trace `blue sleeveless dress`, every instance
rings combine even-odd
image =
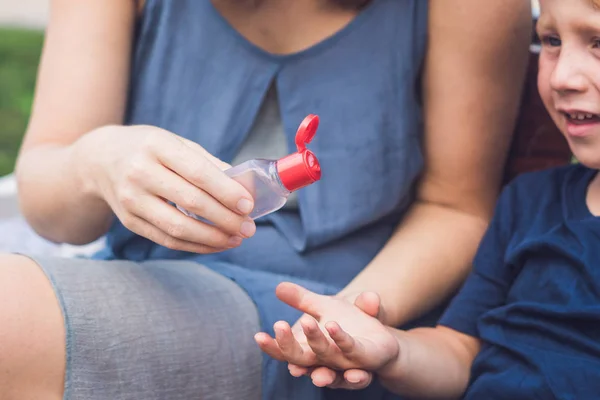
[[[108,234],[106,248],[96,255],[96,259],[141,261],[183,259],[196,261],[233,280],[245,290],[256,304],[264,331],[272,333],[273,322],[282,319],[294,323],[300,314],[277,300],[273,291],[280,281],[294,281],[320,293],[335,294],[368,264],[386,243],[411,201],[411,191],[423,163],[421,150],[422,118],[418,92],[418,81],[426,44],[428,2],[424,0],[374,0],[350,23],[340,31],[308,49],[289,55],[270,54],[250,43],[225,20],[208,0],[148,0],[138,25],[126,124],[145,124],[161,127],[198,143],[215,156],[229,163],[235,158],[247,137],[269,87],[276,87],[282,124],[289,152],[294,151],[294,136],[298,125],[308,113],[318,114],[321,121],[318,133],[309,147],[317,154],[322,166],[322,180],[298,192],[297,207],[285,209],[257,220],[257,233],[240,247],[219,254],[201,255],[172,251],[134,234],[116,220]],[[280,398],[277,393],[295,393],[301,398],[317,398],[309,381],[289,379],[286,365],[264,357],[263,398]]]

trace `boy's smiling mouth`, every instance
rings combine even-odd
[[[584,112],[565,112],[564,114],[569,122],[580,124],[585,123],[596,122],[600,121],[600,116],[597,114],[588,113]]]
[[[565,118],[567,135],[575,137],[584,137],[592,134],[597,131],[593,128],[597,128],[600,124],[600,114],[589,112],[584,110],[568,109],[559,109],[559,111]]]
[[[587,101],[577,101],[581,104],[581,108],[570,105],[565,101],[560,101],[552,102],[547,108],[551,114],[554,114],[556,123],[566,136],[578,139],[588,138],[594,136],[600,136],[600,112],[598,112],[598,107],[595,101],[593,102],[588,99]]]

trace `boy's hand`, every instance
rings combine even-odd
[[[314,385],[321,387],[328,387],[336,389],[358,390],[368,387],[371,383],[373,379],[373,374],[367,371],[358,369],[352,369],[344,371],[338,371],[324,366],[316,367],[302,367],[295,364],[289,363],[288,366],[289,371],[292,376],[299,377],[306,375],[310,376]],[[378,295],[368,294],[364,296],[355,294],[335,295],[335,297],[354,305],[360,310],[371,316],[383,321],[386,316],[380,302]],[[301,324],[301,317],[292,327],[292,333],[301,346],[311,350]]]
[[[306,313],[295,326],[294,333],[287,322],[279,321],[274,326],[276,337],[272,338],[264,333],[256,334],[256,340],[262,350],[274,358],[290,363],[290,372],[297,376],[307,373],[306,367],[326,366],[334,369],[346,371],[343,378],[328,369],[320,368],[312,372],[313,381],[320,386],[330,385],[348,387],[354,383],[367,386],[371,377],[364,371],[351,371],[357,369],[376,371],[398,357],[399,346],[395,337],[388,328],[372,315],[377,315],[379,308],[379,297],[372,293],[363,293],[356,300],[356,305],[345,299],[315,294],[298,285],[287,283],[281,283],[276,292],[279,299],[291,306]]]

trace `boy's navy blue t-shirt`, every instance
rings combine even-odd
[[[439,323],[482,340],[482,348],[472,367],[470,384],[465,394],[465,399],[578,399],[600,399],[600,218],[593,216],[586,205],[587,188],[597,172],[580,165],[573,165],[539,172],[524,174],[507,186],[500,197],[492,223],[482,241],[474,262],[474,269]]]

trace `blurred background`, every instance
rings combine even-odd
[[[26,126],[30,111],[37,68],[43,41],[43,32],[48,16],[48,0],[0,0],[0,177],[9,173],[13,170],[16,156]]]

